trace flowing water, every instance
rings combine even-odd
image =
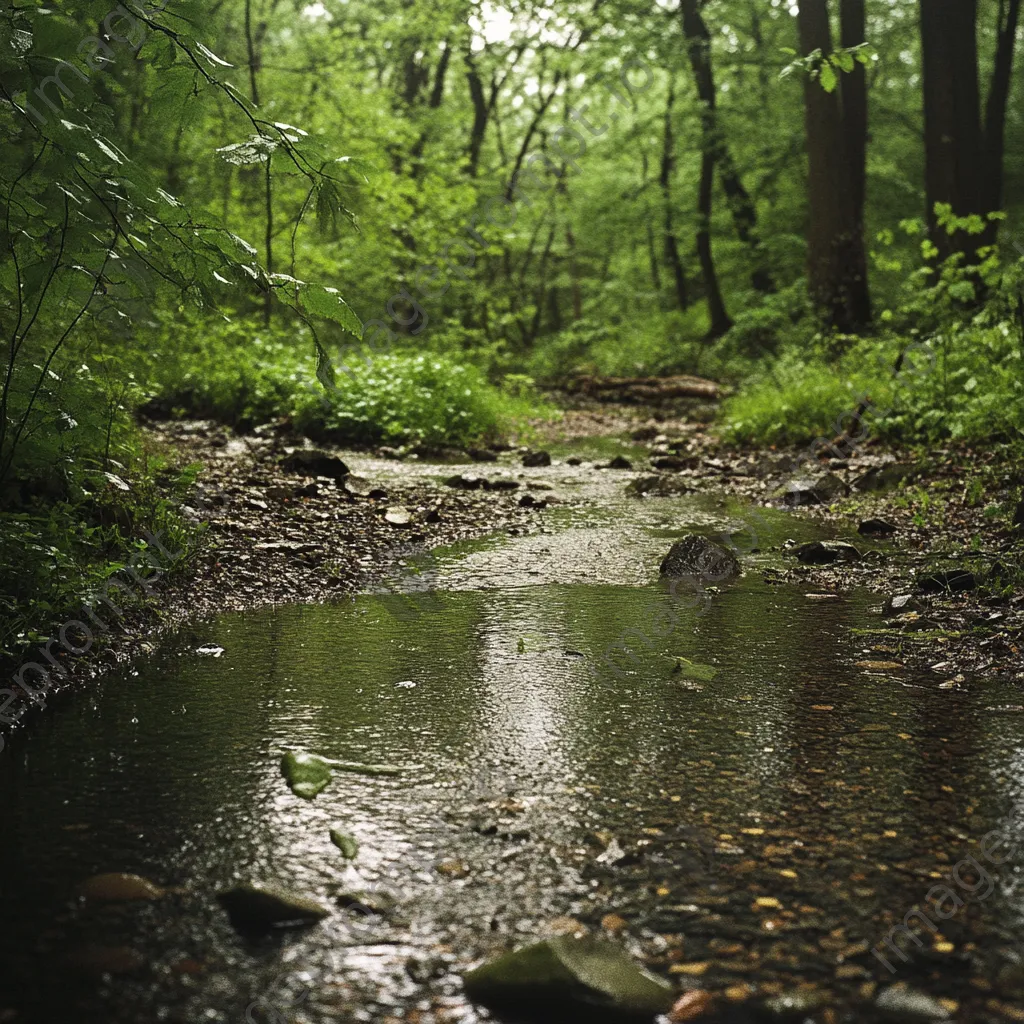
[[[881,624],[868,594],[823,598],[811,587],[773,581],[781,541],[819,536],[818,527],[787,513],[745,509],[712,494],[640,501],[621,494],[627,475],[555,468],[530,472],[535,482],[552,481],[568,501],[547,514],[548,532],[472,543],[409,562],[399,582],[337,605],[281,607],[202,622],[13,740],[0,762],[0,1022],[39,1022],[477,1021],[490,1018],[462,997],[459,972],[485,956],[573,924],[629,928],[618,939],[682,987],[713,989],[741,1018],[769,994],[812,988],[835,1002],[832,1020],[874,1020],[874,986],[902,980],[947,1003],[957,1020],[1005,1020],[1021,993],[1019,863],[982,860],[977,841],[997,826],[1017,835],[1024,780],[1024,717],[1010,713],[1018,698],[995,682],[948,687],[856,663],[890,659],[869,631]],[[215,894],[247,878],[282,883],[335,908],[320,926],[260,939],[234,931]],[[744,577],[719,591],[672,591],[658,577],[658,563],[674,537],[689,531],[731,534],[744,552]],[[902,959],[882,945],[895,973],[868,951],[952,869],[963,905]],[[280,774],[280,756],[289,749],[400,767],[397,777],[339,773],[313,802],[295,797]],[[174,891],[155,902],[94,906],[73,896],[81,880],[106,871],[134,871]],[[329,840],[332,826],[358,838],[360,855],[349,864]],[[378,478],[395,468],[364,460],[358,469]],[[196,653],[204,643],[224,648],[219,658]]]

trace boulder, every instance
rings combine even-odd
[[[308,476],[327,477],[337,481],[343,479],[349,475],[349,470],[346,464],[339,458],[317,449],[299,449],[290,453],[282,460],[281,467],[285,472],[294,473]]]
[[[254,884],[244,884],[218,894],[218,900],[225,909],[235,927],[244,930],[263,930],[272,928],[301,926],[314,923],[329,915],[329,910],[316,901],[277,886],[266,886]]]
[[[816,541],[801,545],[796,549],[795,554],[799,561],[806,564],[819,565],[831,564],[842,561],[849,562],[858,561],[862,556],[858,549],[852,545],[843,542],[829,541]]]
[[[740,574],[740,565],[733,552],[708,538],[697,535],[690,535],[673,544],[668,554],[661,563],[660,570],[661,575],[675,577],[699,577],[703,582],[714,583],[734,578]]]
[[[562,935],[522,948],[487,963],[468,973],[464,979],[465,992],[472,999],[495,1009],[540,1009],[546,1011],[562,1011],[568,1019],[581,1020],[650,1021],[654,1016],[667,1012],[673,1004],[673,989],[667,982],[642,969],[616,944],[602,939]]]

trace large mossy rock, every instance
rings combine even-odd
[[[329,915],[329,910],[314,900],[276,886],[265,886],[253,884],[244,884],[218,894],[218,900],[228,913],[233,925],[242,930],[265,930],[273,928],[301,926],[312,924]]]
[[[537,1009],[574,1015],[570,1019],[617,1021],[648,1020],[668,1010],[673,1002],[673,990],[670,984],[640,968],[618,946],[606,941],[587,937],[559,936],[512,952],[482,965],[465,976],[464,987],[469,998],[496,1009]]]
[[[305,799],[312,799],[328,785],[332,777],[331,767],[327,760],[316,755],[301,752],[289,751],[283,756],[281,764],[282,772],[290,787],[295,794]]]
[[[708,538],[690,534],[674,544],[661,564],[660,571],[662,576],[677,577],[696,577],[706,584],[713,584],[734,578],[740,574],[740,565],[733,552]]]

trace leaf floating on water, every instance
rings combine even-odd
[[[328,785],[332,777],[329,763],[322,757],[302,752],[289,751],[283,756],[281,764],[283,774],[292,790],[296,795],[305,799],[312,799]]]
[[[349,860],[353,860],[357,857],[359,849],[359,843],[354,837],[333,827],[330,831],[330,837],[335,846],[339,849],[344,857]]]
[[[673,674],[680,674],[685,678],[703,681],[711,681],[717,674],[718,670],[712,666],[694,662],[687,658],[679,656],[673,669]]]

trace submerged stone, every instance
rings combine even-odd
[[[276,886],[264,886],[253,884],[244,884],[219,894],[217,898],[227,912],[232,923],[237,929],[256,930],[279,927],[300,926],[314,923],[329,915],[329,910],[316,901]]]
[[[282,772],[293,792],[304,799],[312,799],[328,785],[332,777],[331,769],[327,760],[318,756],[302,752],[289,751],[283,756],[281,764]]]
[[[824,542],[816,541],[804,544],[797,548],[795,553],[799,561],[806,564],[823,565],[843,561],[850,562],[859,560],[862,556],[859,550],[849,543],[829,541]]]
[[[469,972],[464,979],[465,992],[474,1000],[494,1008],[537,1007],[580,1013],[601,1014],[605,1019],[618,1020],[648,1019],[672,1007],[674,993],[670,984],[642,969],[616,944],[591,937],[558,936],[504,955]]]
[[[533,468],[546,467],[551,465],[551,457],[549,453],[545,451],[530,451],[523,455],[522,460],[522,466],[529,468]]]
[[[675,543],[659,567],[661,575],[675,577],[697,577],[707,583],[716,583],[739,576],[740,566],[734,554],[723,546],[705,537],[694,535],[690,535]]]
[[[78,887],[78,895],[90,902],[114,902],[149,901],[161,899],[167,891],[139,875],[124,873],[104,873],[89,878]]]

